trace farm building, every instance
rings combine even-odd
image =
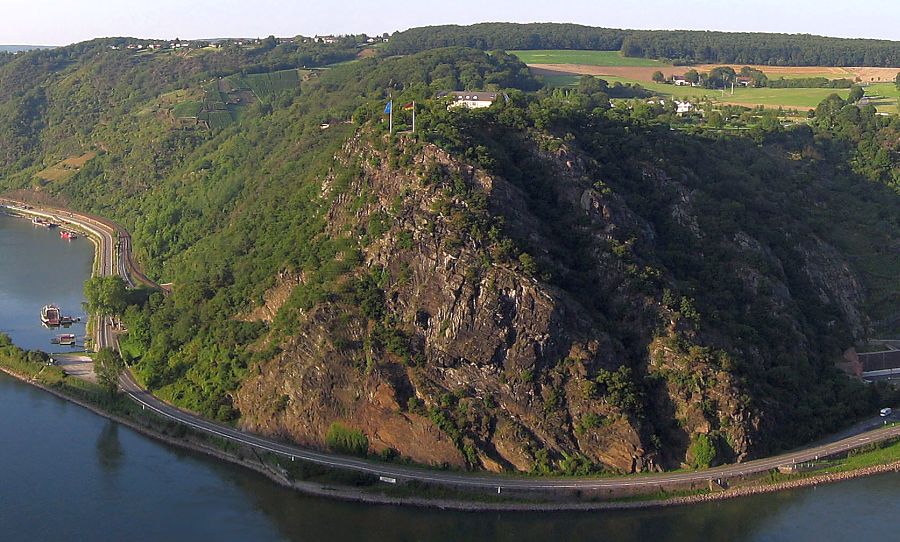
[[[743,87],[756,87],[755,82],[753,78],[746,76],[738,76],[736,79],[736,84]]]
[[[694,108],[693,104],[687,101],[681,101],[675,100],[676,110],[676,114],[682,114],[691,112]]]
[[[498,92],[460,91],[454,91],[443,93],[438,97],[449,96],[455,100],[449,107],[464,107],[472,109],[489,107],[498,99]]]
[[[680,75],[673,75],[672,78],[672,83],[678,86],[687,86],[691,84],[691,83],[687,81],[685,77]]]

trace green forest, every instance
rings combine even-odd
[[[785,125],[775,116],[748,110],[742,129],[721,130],[728,110],[686,128],[671,106],[648,104],[646,91],[586,77],[573,89],[544,89],[517,57],[484,49],[570,47],[625,48],[627,53],[694,60],[862,64],[848,41],[845,57],[828,59],[819,38],[798,38],[786,49],[772,36],[752,37],[726,54],[696,41],[693,33],[640,35],[571,25],[484,27],[412,30],[391,38],[388,54],[335,65],[356,55],[350,44],[278,46],[141,56],[110,48],[111,39],[3,58],[0,68],[0,185],[6,193],[102,214],[123,224],[133,235],[135,255],[149,276],[175,286],[172,296],[150,291],[110,295],[113,285],[89,284],[90,295],[121,315],[129,331],[122,354],[142,383],[165,400],[222,421],[274,420],[294,439],[361,454],[375,441],[353,418],[384,385],[395,391],[394,419],[432,425],[451,442],[466,468],[480,469],[493,456],[507,407],[530,412],[511,435],[533,473],[626,470],[599,444],[606,435],[633,435],[646,454],[666,465],[734,460],[794,446],[840,428],[892,399],[889,389],[853,382],[835,368],[844,350],[871,337],[900,330],[897,242],[900,237],[900,119],[832,95],[804,122]],[[541,348],[513,349],[532,324],[496,316],[509,332],[498,354],[475,359],[476,347],[451,356],[441,340],[459,332],[450,319],[436,320],[458,304],[443,290],[422,301],[411,284],[427,289],[425,257],[459,263],[457,293],[474,287],[497,316],[511,310],[509,276],[555,303]],[[451,107],[443,92],[456,89],[497,90],[498,100],[483,111]],[[86,150],[98,153],[70,178],[53,182],[35,176],[42,169]],[[496,367],[490,381],[455,384],[442,375],[467,363]],[[226,123],[186,126],[178,117],[215,102],[229,115]],[[304,419],[295,404],[329,413],[302,435],[289,432],[291,420]],[[897,45],[863,42],[871,64],[896,62]],[[309,366],[334,376],[314,391],[301,385]],[[287,292],[268,318],[252,316],[281,289]],[[764,59],[740,57],[762,39],[774,49]],[[398,105],[391,134],[383,111],[388,98]],[[401,104],[418,103],[416,133]],[[385,456],[420,453],[381,443]],[[527,469],[504,459],[497,461],[507,469]]]

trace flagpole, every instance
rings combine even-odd
[[[412,103],[413,104],[412,123],[412,132],[415,133],[416,121],[416,104],[414,100]]]
[[[389,134],[392,134],[393,128],[393,107],[392,98],[389,102],[390,107],[389,114]]]

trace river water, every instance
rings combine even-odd
[[[157,442],[49,394],[0,374],[0,540],[173,541],[177,540],[442,541],[471,540],[529,541],[596,540],[653,541],[898,540],[900,501],[900,474],[883,475],[826,486],[694,506],[623,512],[555,513],[467,513],[355,504],[309,497],[278,487],[256,473]],[[86,239],[69,244],[60,240],[57,233],[33,228],[27,221],[0,216],[0,325],[21,347],[49,348],[49,333],[40,326],[36,311],[50,300],[73,314],[80,313],[81,283],[90,273],[93,248]]]
[[[94,251],[92,242],[86,238],[67,240],[60,238],[58,228],[51,229],[32,225],[28,220],[14,218],[0,214],[0,331],[12,336],[20,347],[28,349],[39,349],[49,352],[64,352],[74,348],[50,344],[51,339],[62,333],[75,333],[77,340],[76,350],[84,349],[85,321],[83,302],[83,282],[91,273]],[[65,328],[47,328],[41,325],[40,318],[41,307],[51,303],[59,305],[62,315],[80,317],[82,321]]]

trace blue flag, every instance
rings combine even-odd
[[[392,100],[386,104],[384,111],[385,114],[387,114],[391,113],[392,109]]]

